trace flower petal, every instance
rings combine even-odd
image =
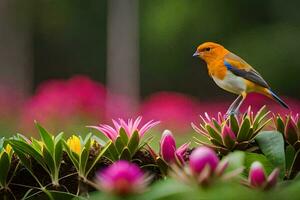
[[[265,185],[266,181],[266,177],[264,169],[261,163],[257,161],[256,161],[254,162],[253,162],[250,168],[249,175],[248,179],[249,179],[250,186],[255,187],[263,187]]]
[[[166,130],[163,133],[160,143],[160,153],[162,157],[166,162],[170,163],[175,162],[176,158],[175,155],[176,145],[175,140],[171,132],[172,131]]]

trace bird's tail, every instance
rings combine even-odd
[[[289,109],[289,106],[277,95],[270,89],[267,89],[266,87],[265,91],[266,95],[270,98],[274,100],[280,104],[282,106],[288,109]]]

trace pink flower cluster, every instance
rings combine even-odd
[[[274,169],[270,175],[268,176],[267,177],[264,168],[260,162],[256,161],[254,162],[253,162],[250,168],[250,170],[248,178],[248,183],[251,187],[255,188],[264,189],[266,190],[271,188],[275,186],[277,184],[277,180],[280,172],[278,168]]]
[[[12,90],[5,90],[0,86],[0,102],[1,107],[0,116],[4,116],[7,113],[13,113],[18,108],[22,109],[21,116],[21,128],[32,127],[33,120],[37,120],[46,125],[48,124],[52,127],[59,127],[63,128],[67,124],[77,123],[83,119],[88,120],[83,123],[96,123],[97,121],[114,118],[127,117],[134,115],[141,115],[147,120],[153,119],[160,120],[162,126],[176,129],[176,133],[188,133],[191,129],[190,122],[197,120],[198,116],[206,112],[210,115],[215,115],[219,112],[225,113],[231,101],[202,101],[184,94],[173,92],[160,92],[152,94],[139,105],[137,112],[133,112],[127,98],[116,94],[110,94],[110,104],[107,103],[107,98],[109,91],[100,83],[93,81],[87,77],[83,76],[75,76],[68,80],[53,80],[47,81],[41,84],[34,95],[25,101],[24,106],[20,102],[21,98],[13,94]],[[289,111],[281,107],[275,102],[259,94],[250,94],[244,103],[241,110],[243,111],[251,104],[254,111],[259,109],[262,105],[266,104],[275,113],[285,114]],[[296,100],[283,98],[289,105],[294,113],[300,112],[300,103]]]
[[[186,143],[182,145],[177,149],[176,147],[176,143],[175,139],[173,135],[170,130],[165,130],[163,133],[160,143],[160,155],[163,159],[165,161],[170,164],[176,163],[180,165],[183,165],[185,162],[185,158],[189,145],[189,143]]]
[[[110,193],[122,196],[125,196],[131,194],[139,193],[145,190],[149,180],[138,166],[132,163],[126,161],[117,161],[113,164],[107,168],[97,174],[97,180],[100,187],[99,189],[104,191]]]
[[[76,118],[79,117],[98,120],[104,117],[105,109],[106,90],[104,86],[89,79],[89,78],[82,76],[76,76],[66,81],[64,80],[54,80],[48,81],[40,85],[35,95],[28,100],[24,106],[22,118],[23,124],[31,126],[33,124],[33,120],[37,120],[42,123],[54,125],[57,123],[62,122],[62,124],[73,123]]]
[[[115,141],[119,135],[119,132],[122,127],[125,131],[129,139],[131,137],[135,130],[136,131],[137,131],[141,139],[147,131],[161,122],[157,121],[154,121],[152,120],[148,122],[141,127],[139,127],[140,123],[141,123],[142,117],[138,117],[136,120],[130,119],[128,119],[127,123],[125,120],[121,119],[117,120],[119,121],[113,120],[112,121],[114,125],[115,126],[110,126],[106,124],[101,124],[98,126],[88,126],[88,127],[96,129],[103,133],[107,138],[113,141]]]

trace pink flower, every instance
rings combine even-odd
[[[255,93],[250,93],[247,97],[245,101],[243,103],[241,107],[241,112],[242,112],[248,108],[246,107],[251,106],[253,111],[255,112],[259,110],[262,106],[267,105],[268,109],[270,109],[273,113],[288,114],[289,114],[290,110],[293,110],[293,112],[300,112],[300,101],[292,98],[282,97],[285,102],[289,105],[290,109],[286,109],[280,105],[276,102],[265,96],[261,94]]]
[[[168,163],[175,163],[173,162],[179,161],[180,163],[178,164],[183,164],[185,161],[184,157],[187,151],[189,144],[190,143],[186,143],[181,146],[177,149],[176,148],[176,143],[175,139],[173,135],[170,130],[165,130],[163,133],[160,143],[160,154],[163,159]]]
[[[175,128],[179,132],[186,132],[191,129],[189,125],[191,121],[195,120],[200,112],[199,103],[194,99],[186,95],[178,93],[172,92],[160,92],[153,94],[145,101],[143,103],[140,110],[141,114],[147,119],[156,119],[162,121],[163,126],[167,126]]]
[[[118,195],[124,196],[126,195],[138,193],[143,191],[146,187],[148,183],[146,179],[146,177],[142,171],[137,165],[130,163],[126,161],[118,161],[113,164],[107,168],[97,174],[97,180],[101,189],[104,191]]]
[[[299,137],[300,134],[297,126],[298,120],[298,115],[295,116],[297,117],[287,116],[286,117],[286,124],[284,132],[284,135],[286,139],[289,144],[293,145],[298,141]]]
[[[221,132],[223,142],[226,147],[230,148],[234,147],[236,139],[236,135],[235,134],[228,125],[226,125],[223,127],[222,134]]]
[[[104,118],[106,102],[106,90],[104,86],[84,76],[76,76],[68,80],[53,80],[47,81],[41,84],[34,95],[24,104],[22,120],[24,126],[33,128],[33,121],[36,120],[55,128],[62,128],[72,124],[79,119],[84,123],[88,123],[83,120],[89,120],[90,123]]]
[[[219,159],[216,154],[213,150],[207,147],[202,146],[194,150],[190,156],[190,168],[193,174],[198,175],[202,173],[205,167],[207,167],[211,173],[215,171],[219,163]]]
[[[130,138],[132,134],[136,131],[139,133],[140,138],[142,138],[147,131],[161,122],[157,121],[154,121],[152,120],[148,122],[141,127],[139,128],[140,122],[141,124],[142,117],[137,117],[137,119],[136,120],[130,119],[128,119],[127,123],[125,120],[121,119],[120,118],[117,122],[116,120],[112,120],[114,126],[110,126],[105,124],[101,124],[98,126],[88,126],[88,127],[97,129],[98,130],[103,133],[106,137],[113,141],[115,141],[119,134],[120,129],[123,128],[125,131],[128,137]]]
[[[272,173],[267,177],[265,173],[264,169],[261,163],[257,161],[253,162],[250,168],[248,180],[250,186],[256,188],[268,189],[273,187],[276,185],[278,176],[279,176],[279,170],[278,168],[274,169]]]

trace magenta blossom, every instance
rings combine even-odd
[[[193,174],[201,174],[205,167],[208,167],[210,172],[214,172],[217,167],[217,166],[219,163],[219,159],[216,154],[212,149],[202,146],[204,147],[200,147],[195,150],[194,150],[190,156],[190,168]]]
[[[254,188],[269,189],[275,186],[276,185],[279,174],[279,170],[278,168],[274,169],[272,173],[267,177],[264,169],[261,163],[257,161],[253,162],[250,168],[248,180],[250,186]]]
[[[99,184],[101,190],[118,195],[123,196],[138,193],[144,191],[148,183],[147,179],[143,172],[142,171],[137,165],[130,163],[126,161],[118,161],[113,164],[107,168],[97,174],[97,180]]]
[[[163,133],[160,143],[160,154],[163,159],[164,160],[168,163],[173,163],[177,161],[180,162],[177,164],[182,164],[186,161],[185,160],[184,158],[186,153],[189,146],[189,143],[186,143],[181,146],[177,149],[176,148],[176,144],[175,139],[173,135],[170,130],[165,130]]]
[[[147,131],[161,122],[157,121],[154,121],[152,120],[148,122],[141,127],[139,128],[140,123],[142,119],[142,117],[138,117],[136,120],[130,119],[128,119],[127,123],[125,120],[121,119],[117,120],[119,121],[113,120],[112,121],[114,125],[115,126],[110,126],[105,124],[101,124],[98,126],[89,126],[87,127],[94,128],[100,131],[108,138],[114,142],[119,135],[120,128],[121,129],[122,127],[125,131],[129,139],[136,130],[139,134],[140,138],[142,138]]]
[[[232,130],[228,125],[225,125],[223,128],[223,129],[221,134],[223,143],[226,147],[230,149],[234,147],[235,145],[235,143],[236,139],[237,139],[235,134]]]
[[[205,146],[201,146],[193,150],[189,158],[189,166],[186,166],[185,171],[175,166],[173,168],[174,172],[170,174],[174,176],[179,180],[188,184],[192,184],[196,183],[204,187],[206,187],[210,185],[217,180],[227,181],[239,175],[243,171],[243,167],[237,167],[237,168],[225,171],[227,169],[230,159],[228,158],[224,158],[220,160],[215,152],[211,149]]]

